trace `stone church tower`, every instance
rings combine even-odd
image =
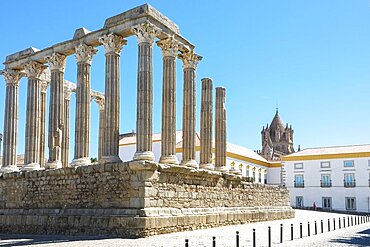
[[[268,160],[280,160],[282,156],[295,152],[293,145],[293,139],[294,131],[291,125],[288,128],[288,124],[284,125],[284,124],[280,117],[277,108],[276,113],[270,125],[264,126],[261,132],[262,140],[262,149],[260,153],[261,156]]]

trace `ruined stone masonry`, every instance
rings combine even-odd
[[[5,103],[3,165],[0,169],[0,232],[43,234],[110,235],[124,237],[140,237],[164,233],[259,221],[288,218],[294,217],[294,212],[289,205],[289,195],[286,188],[252,183],[242,176],[238,169],[226,170],[226,88],[216,87],[215,142],[216,150],[216,163],[212,162],[213,87],[211,78],[202,78],[201,123],[201,165],[195,161],[196,100],[196,68],[202,57],[194,52],[194,45],[182,37],[176,24],[149,5],[145,4],[107,19],[102,29],[91,32],[82,27],[76,30],[73,39],[63,42],[42,50],[32,48],[7,56],[4,70],[0,71],[6,82],[6,99]],[[120,54],[128,36],[137,37],[138,49],[136,137],[136,152],[131,162],[122,162],[118,156],[120,107]],[[160,162],[156,164],[152,150],[153,92],[153,73],[152,54],[154,48],[162,50],[163,61],[162,122],[162,146]],[[16,165],[18,114],[18,88],[20,79],[23,75],[28,78],[25,163],[20,172]],[[176,157],[176,59],[181,59],[183,63],[184,82],[182,120],[183,130],[183,157],[181,162]],[[90,83],[90,71],[97,46],[104,46],[106,59],[105,74],[105,94],[92,91]],[[95,101],[99,106],[99,163],[90,165],[90,101]],[[74,160],[69,165],[70,97],[72,92],[76,93]],[[77,68],[77,84],[70,83],[64,79],[65,60],[70,55],[75,55]],[[46,93],[50,84],[49,121],[49,133],[45,133]],[[48,162],[44,162],[46,138],[49,150]]]

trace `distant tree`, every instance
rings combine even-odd
[[[97,161],[99,160],[95,157],[91,157],[90,160],[92,164],[99,162]]]

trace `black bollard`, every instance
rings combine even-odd
[[[336,225],[335,218],[333,218],[333,230],[336,230]]]
[[[302,223],[300,223],[300,238],[302,238]]]
[[[321,220],[321,233],[323,233],[323,220]]]
[[[291,224],[291,239],[292,241],[294,236],[293,233],[294,233],[293,228],[293,224]]]
[[[317,223],[318,222],[314,221],[315,225],[314,228],[315,226],[315,235],[317,235]]]
[[[268,247],[271,247],[271,228],[269,225],[268,230]]]
[[[344,229],[346,225],[345,222],[345,217],[343,217],[343,227]]]
[[[189,240],[187,239],[185,239],[185,247],[189,247]]]
[[[307,228],[308,232],[308,238],[310,235],[310,222],[308,222],[308,230]]]
[[[239,247],[239,231],[236,231],[236,247]]]
[[[256,247],[256,233],[254,228],[253,231],[253,247]]]
[[[280,224],[280,243],[283,243],[283,224]]]
[[[212,246],[215,247],[216,247],[216,238],[217,237],[213,236]]]
[[[328,219],[328,232],[330,232],[330,219]]]
[[[351,216],[351,226],[353,226],[353,216]]]
[[[339,217],[338,219],[339,229],[341,229],[341,218]]]
[[[350,221],[350,216],[348,216],[347,219],[347,226],[351,226]]]

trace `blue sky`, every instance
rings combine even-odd
[[[189,0],[185,1],[153,1],[147,2],[178,24],[182,35],[196,45],[196,52],[204,57],[197,69],[197,127],[199,131],[200,91],[200,78],[213,77],[214,86],[225,86],[227,91],[227,117],[228,141],[254,149],[260,149],[261,141],[260,132],[263,126],[272,121],[277,104],[282,119],[292,125],[295,130],[295,146],[310,147],[369,143],[370,107],[370,0],[364,0],[314,0],[308,1],[296,0],[212,1],[206,0],[198,1]],[[76,28],[85,27],[92,31],[102,27],[105,19],[144,3],[140,1],[95,0],[63,1],[17,1],[2,1],[0,20],[0,58],[3,62],[6,56],[31,46],[41,49],[72,38]],[[129,37],[121,55],[121,133],[135,129],[136,107],[137,44],[135,37]],[[154,45],[154,132],[160,132],[161,120],[162,61],[160,49]],[[94,58],[91,70],[91,83],[93,89],[104,92],[104,49],[99,46],[99,52]],[[25,114],[27,80],[23,78],[20,85],[18,153],[24,153]],[[92,102],[91,123],[91,157],[97,157],[98,106]],[[181,130],[182,102],[182,63],[177,61],[178,112],[177,117],[177,128]],[[74,57],[70,56],[67,61],[65,79],[76,82],[76,65]],[[4,80],[0,77],[0,130],[3,129],[5,90]],[[74,121],[75,96],[71,100],[71,157],[73,157]]]

